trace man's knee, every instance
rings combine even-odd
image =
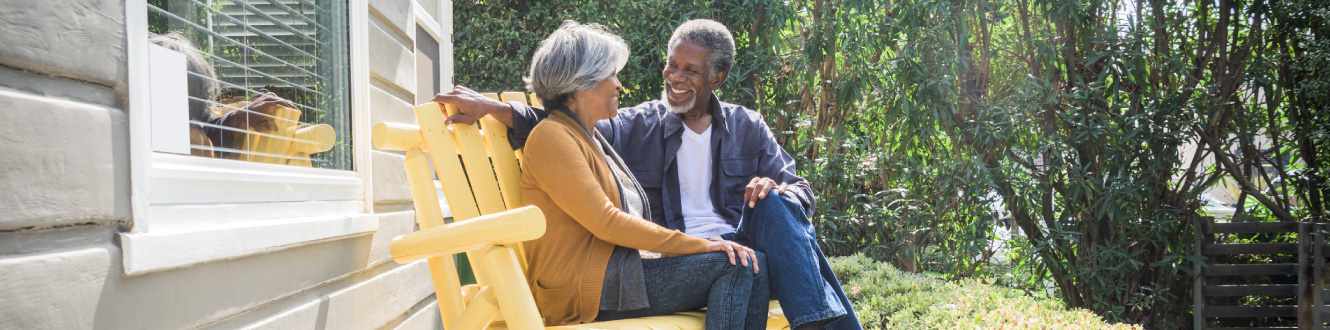
[[[782,212],[789,210],[801,209],[802,207],[797,198],[786,194],[782,194],[776,189],[772,189],[765,198],[759,199],[754,209],[766,209],[769,211],[778,211]]]
[[[803,227],[810,224],[806,214],[804,214],[802,205],[797,198],[783,194],[778,194],[774,189],[767,197],[760,200],[752,211],[756,213],[757,217],[766,218],[761,220],[767,223],[777,222],[774,220],[787,220],[780,222],[784,222],[796,227]]]

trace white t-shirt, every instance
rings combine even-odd
[[[712,175],[712,165],[710,139],[712,130],[710,125],[703,133],[699,134],[688,128],[683,129],[682,142],[677,157],[682,209],[686,227],[684,232],[689,235],[705,239],[735,231],[734,227],[728,224],[716,211],[710,195],[710,190]]]

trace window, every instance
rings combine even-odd
[[[188,140],[187,148],[154,148],[160,152],[186,153],[197,156],[341,170],[351,170],[348,61],[346,2],[325,0],[226,0],[150,0],[147,7],[150,42],[184,54],[187,64],[188,98],[188,123],[162,123],[158,125],[187,125],[189,134],[154,138]],[[154,117],[172,109],[153,109]]]
[[[433,97],[441,91],[441,87],[440,44],[432,32],[424,26],[417,25],[415,44],[416,50],[417,85],[416,104],[423,104],[431,101]]]
[[[130,0],[126,2],[129,73],[130,150],[133,221],[128,233],[121,234],[125,273],[133,275],[282,249],[345,236],[366,234],[377,229],[377,219],[368,213],[367,151],[354,145],[367,143],[367,106],[352,101],[364,93],[365,76],[352,70],[352,61],[365,62],[364,25],[368,11],[365,0]]]

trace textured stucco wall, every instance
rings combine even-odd
[[[370,235],[336,239],[247,257],[134,276],[124,276],[122,248],[116,238],[131,226],[129,166],[129,144],[129,117],[126,110],[127,72],[124,0],[53,0],[45,1],[0,1],[0,144],[0,276],[0,329],[156,329],[189,328],[228,329],[440,329],[428,268],[422,263],[399,265],[391,261],[386,247],[393,237],[416,230],[398,154],[374,152],[371,170],[379,230]],[[415,94],[414,23],[411,0],[369,0],[370,67],[351,68],[370,73],[371,118],[375,121],[413,122],[409,101]]]

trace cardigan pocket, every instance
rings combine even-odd
[[[579,286],[575,283],[555,288],[550,288],[543,284],[540,280],[536,280],[533,292],[534,299],[540,311],[547,319],[547,325],[555,326],[568,324],[577,322],[577,315],[580,315],[578,299],[577,295]]]

